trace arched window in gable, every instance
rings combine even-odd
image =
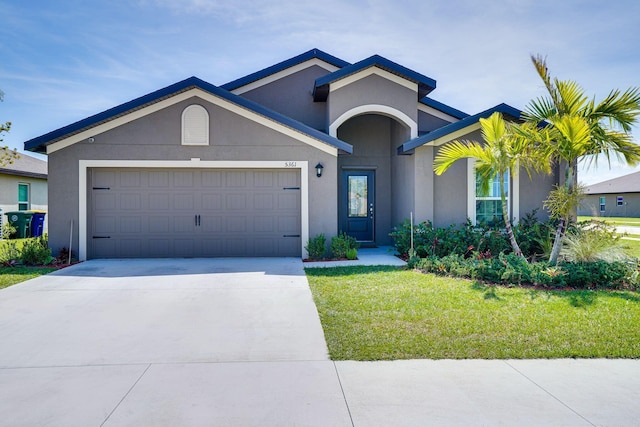
[[[200,105],[194,104],[185,108],[182,114],[182,145],[209,145],[209,115],[206,109]]]

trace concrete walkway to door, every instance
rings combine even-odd
[[[300,259],[184,259],[178,260],[89,261],[0,291],[0,426],[402,426],[435,425],[635,426],[640,418],[640,360],[416,360],[385,362],[330,362],[319,320]]]

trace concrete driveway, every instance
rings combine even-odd
[[[330,361],[315,306],[299,259],[186,259],[174,260],[90,261],[0,291],[0,426],[384,426],[467,426],[471,425],[592,426],[636,426],[640,417],[640,360],[416,360],[385,362]]]
[[[325,342],[316,309],[299,259],[183,259],[179,260],[99,260],[86,262],[0,291],[0,425],[4,426],[237,425],[350,425],[350,420],[333,363],[329,361]]]

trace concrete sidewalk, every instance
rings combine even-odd
[[[186,260],[89,261],[0,291],[0,426],[418,426],[429,425],[636,426],[640,417],[640,360],[439,360],[418,360],[383,362],[330,361],[317,314],[300,259]]]

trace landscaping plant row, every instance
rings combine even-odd
[[[546,260],[553,243],[555,225],[552,221],[542,222],[536,221],[535,212],[528,215],[513,229],[525,257],[514,256],[504,230],[484,225],[474,226],[470,221],[460,226],[453,225],[445,228],[434,228],[430,222],[424,222],[413,226],[413,250],[411,246],[411,225],[407,220],[391,233],[399,253],[408,260],[409,266],[425,272],[477,279],[500,284],[528,285],[583,289],[603,288],[612,289],[640,289],[640,275],[638,259],[626,255],[619,239],[612,228],[600,223],[593,222],[572,224],[568,232],[561,259],[555,266]]]

